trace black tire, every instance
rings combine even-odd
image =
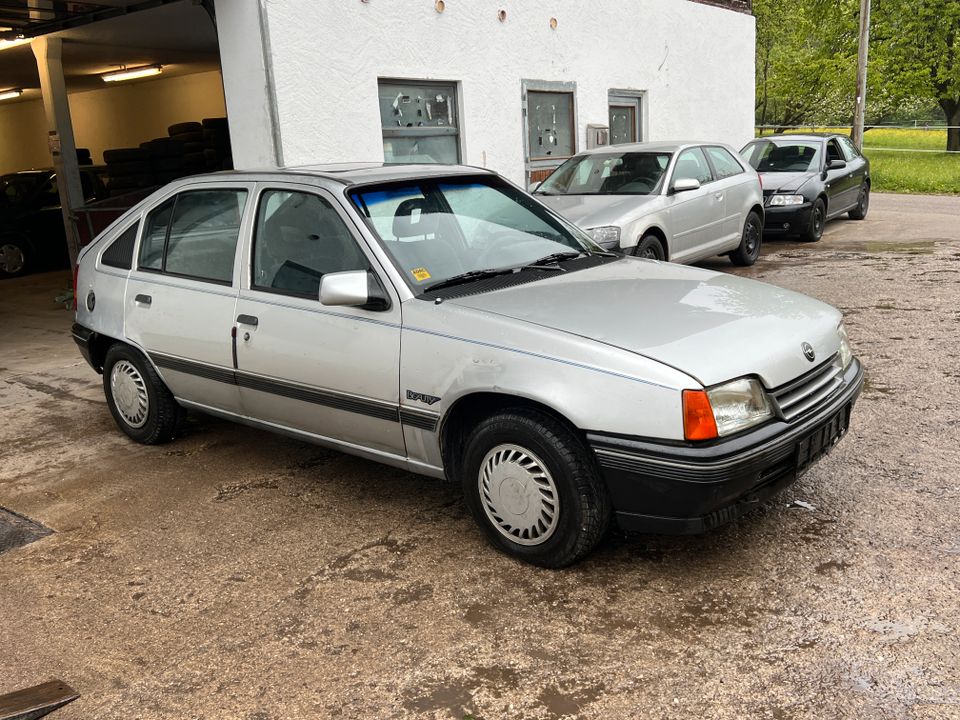
[[[659,238],[655,235],[651,234],[646,234],[636,246],[634,250],[634,255],[638,257],[657,260],[661,261],[665,260],[664,250]]]
[[[611,505],[607,490],[601,479],[594,459],[580,438],[562,422],[540,411],[524,408],[505,410],[480,422],[471,432],[466,440],[461,469],[461,479],[466,505],[493,545],[506,554],[535,565],[548,568],[559,568],[575,563],[592,551],[606,533],[611,518]],[[507,445],[520,448],[535,465],[542,465],[552,480],[552,490],[535,492],[529,479],[525,487],[511,476],[496,485],[509,499],[497,492],[484,493],[480,488],[485,476],[481,474]],[[501,519],[504,529],[492,519],[498,509],[489,503],[523,502],[527,508],[531,498],[543,508],[551,508],[549,499],[553,499],[553,517],[544,526],[542,511],[533,533],[542,533],[545,538],[523,538],[519,528],[511,533],[507,514]],[[503,485],[512,481],[513,494]]]
[[[807,228],[801,233],[800,239],[805,242],[814,242],[819,241],[822,237],[826,219],[826,207],[822,198],[817,198],[811,210],[809,224]]]
[[[103,371],[103,385],[108,407],[118,427],[134,440],[144,444],[158,444],[171,440],[176,436],[186,412],[181,408],[149,362],[137,350],[121,343],[115,343],[107,350]],[[126,375],[135,388],[140,382],[146,398],[146,408],[142,422],[133,422],[117,405],[126,402],[122,396],[119,401],[114,397],[113,378],[115,367],[118,371],[118,383],[122,383],[119,376]],[[128,393],[130,385],[119,385],[121,392]],[[137,375],[131,375],[131,368]]]
[[[182,143],[203,143],[204,140],[202,131],[197,131],[195,132],[189,132],[178,134],[171,138]]]
[[[849,218],[853,220],[861,220],[865,219],[869,208],[870,194],[870,188],[868,184],[864,183],[861,187],[858,198],[858,203],[856,207],[848,212]]]
[[[149,159],[147,154],[143,149],[139,148],[125,148],[104,150],[103,154],[104,162],[109,165],[117,163],[137,162]]]
[[[108,164],[106,171],[108,175],[116,177],[116,176],[149,173],[152,169],[151,163],[146,160],[142,161],[127,161]]]
[[[183,122],[174,124],[168,127],[168,135],[172,137],[195,132],[202,132],[203,127],[201,123],[197,122]]]
[[[158,138],[145,143],[150,156],[155,159],[161,158],[180,157],[184,152],[184,147],[182,142],[174,138]]]
[[[175,157],[162,157],[155,159],[153,165],[156,170],[163,171],[179,171],[186,167],[186,161],[182,155]]]
[[[0,279],[7,279],[21,276],[29,272],[32,263],[30,246],[24,237],[16,236],[0,236]]]
[[[205,129],[221,129],[226,130],[228,127],[228,122],[226,117],[217,117],[213,118],[206,118],[202,119],[202,127]]]
[[[734,265],[743,267],[753,265],[759,256],[762,239],[762,221],[760,217],[755,211],[750,211],[744,224],[741,242],[737,249],[730,253],[729,258]]]

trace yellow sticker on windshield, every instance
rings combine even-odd
[[[431,277],[430,273],[426,269],[422,267],[411,269],[411,273],[416,280],[420,282],[430,279]]]

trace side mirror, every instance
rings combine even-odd
[[[842,169],[846,167],[846,161],[837,159],[833,159],[828,162],[827,169],[832,170]]]
[[[342,306],[357,307],[370,310],[385,310],[389,308],[389,300],[374,274],[367,271],[359,270],[324,274],[321,279],[319,297],[321,304],[328,306]]]
[[[528,192],[532,194],[537,191],[542,184],[542,180],[538,182],[533,182],[528,185]]]
[[[698,179],[694,178],[682,178],[675,180],[671,188],[672,192],[677,193],[695,190],[699,189],[702,186]]]

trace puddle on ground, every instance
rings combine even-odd
[[[53,533],[51,529],[5,508],[0,507],[0,554],[21,547]]]
[[[833,560],[821,563],[815,568],[816,573],[822,575],[827,575],[832,571],[838,571],[842,572],[850,566],[847,562],[840,560]]]
[[[604,688],[603,684],[575,690],[569,693],[565,693],[554,687],[546,688],[541,692],[538,698],[552,718],[558,718],[566,716],[578,717],[582,707],[599,699]]]
[[[933,254],[938,243],[936,240],[901,242],[868,241],[838,242],[835,249],[843,251],[857,251],[871,253],[895,253],[915,255]]]
[[[894,392],[890,387],[879,384],[868,376],[864,380],[863,393],[868,394],[890,395]]]

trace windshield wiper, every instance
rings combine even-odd
[[[582,251],[571,251],[573,250],[554,253],[541,258],[528,264],[523,265],[519,269],[529,269],[564,270],[558,265],[559,261],[572,259],[587,254]]]
[[[426,293],[476,280],[515,272],[515,268],[503,268],[499,269],[487,269],[470,271],[459,274],[425,287],[423,292]]]

